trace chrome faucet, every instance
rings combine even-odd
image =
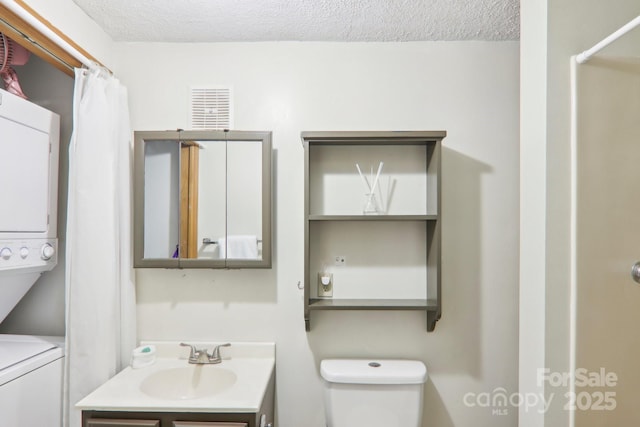
[[[188,360],[189,364],[216,364],[221,363],[222,359],[220,355],[220,347],[228,347],[232,344],[227,343],[215,346],[211,354],[208,354],[207,349],[197,349],[194,345],[185,343],[180,343],[180,346],[190,347],[191,351]]]

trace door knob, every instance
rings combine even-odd
[[[638,261],[632,266],[631,275],[631,276],[635,282],[640,283],[640,261]]]

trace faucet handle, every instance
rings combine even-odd
[[[180,346],[186,347],[190,347],[190,350],[189,361],[193,361],[197,359],[197,354],[198,350],[196,349],[195,345],[184,343],[180,343]]]
[[[210,356],[210,360],[215,361],[218,363],[221,361],[220,351],[220,347],[228,347],[232,345],[230,343],[226,343],[224,344],[218,345],[214,347]]]

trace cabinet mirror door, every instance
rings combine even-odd
[[[135,222],[134,267],[197,268],[267,268],[271,266],[271,132],[214,131],[135,132]]]

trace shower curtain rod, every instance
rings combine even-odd
[[[97,61],[88,57],[63,37],[49,25],[39,18],[35,12],[27,9],[22,1],[18,0],[0,0],[0,4],[13,13],[47,38],[65,52],[74,58],[86,67],[91,68],[97,64],[100,65]],[[47,52],[54,57],[55,53]],[[45,50],[47,49],[41,46],[40,47]]]
[[[634,19],[589,49],[584,51],[576,56],[576,61],[580,64],[587,62],[591,57],[604,48],[633,29],[640,25],[640,15]]]

